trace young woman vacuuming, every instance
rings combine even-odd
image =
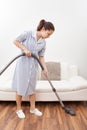
[[[33,58],[31,57],[31,53],[32,53],[39,57],[39,59],[42,64],[44,68],[43,74],[46,75],[48,74],[47,69],[45,64],[45,60],[44,55],[45,55],[46,43],[45,39],[50,37],[53,33],[55,30],[54,26],[52,22],[44,21],[46,20],[41,20],[38,26],[36,31],[27,31],[18,36],[14,41],[14,43],[17,47],[21,49],[22,52],[24,52],[26,56],[19,58],[18,62],[17,62],[13,78],[12,87],[16,92],[16,100],[17,108],[16,113],[19,118],[25,118],[25,115],[22,109],[21,103],[22,101],[22,96],[29,96],[30,106],[30,110],[29,112],[38,116],[41,116],[42,114],[35,106],[35,101],[36,99],[35,94],[35,90],[37,79],[37,75],[38,65],[37,61]]]

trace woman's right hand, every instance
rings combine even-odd
[[[24,50],[25,55],[27,56],[31,56],[31,52],[28,50]]]
[[[23,50],[26,56],[31,56],[31,52],[22,44],[18,41],[16,40],[15,39],[14,44],[22,50]]]

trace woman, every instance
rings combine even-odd
[[[14,42],[15,45],[20,48],[22,52],[25,52],[26,56],[20,58],[18,61],[16,66],[14,75],[12,85],[13,90],[17,91],[16,92],[16,99],[17,109],[16,114],[17,114],[19,118],[25,118],[25,115],[23,111],[21,106],[22,96],[29,96],[30,106],[30,113],[34,114],[38,116],[40,116],[43,114],[36,108],[35,107],[35,90],[37,73],[38,65],[37,61],[33,58],[31,57],[31,53],[33,53],[38,57],[44,68],[43,74],[46,76],[47,74],[47,69],[45,63],[44,55],[46,47],[46,43],[45,39],[49,37],[52,35],[55,29],[53,24],[50,22],[44,21],[46,20],[41,20],[38,26],[36,31],[28,31],[23,33],[16,38]]]

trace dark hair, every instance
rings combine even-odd
[[[55,28],[53,24],[53,23],[45,21],[46,20],[42,19],[37,27],[37,31],[40,31],[44,26],[45,30],[53,30],[54,32]]]

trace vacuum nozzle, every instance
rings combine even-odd
[[[75,116],[76,114],[74,110],[69,107],[65,107],[64,109],[66,113],[71,114],[69,115]]]

